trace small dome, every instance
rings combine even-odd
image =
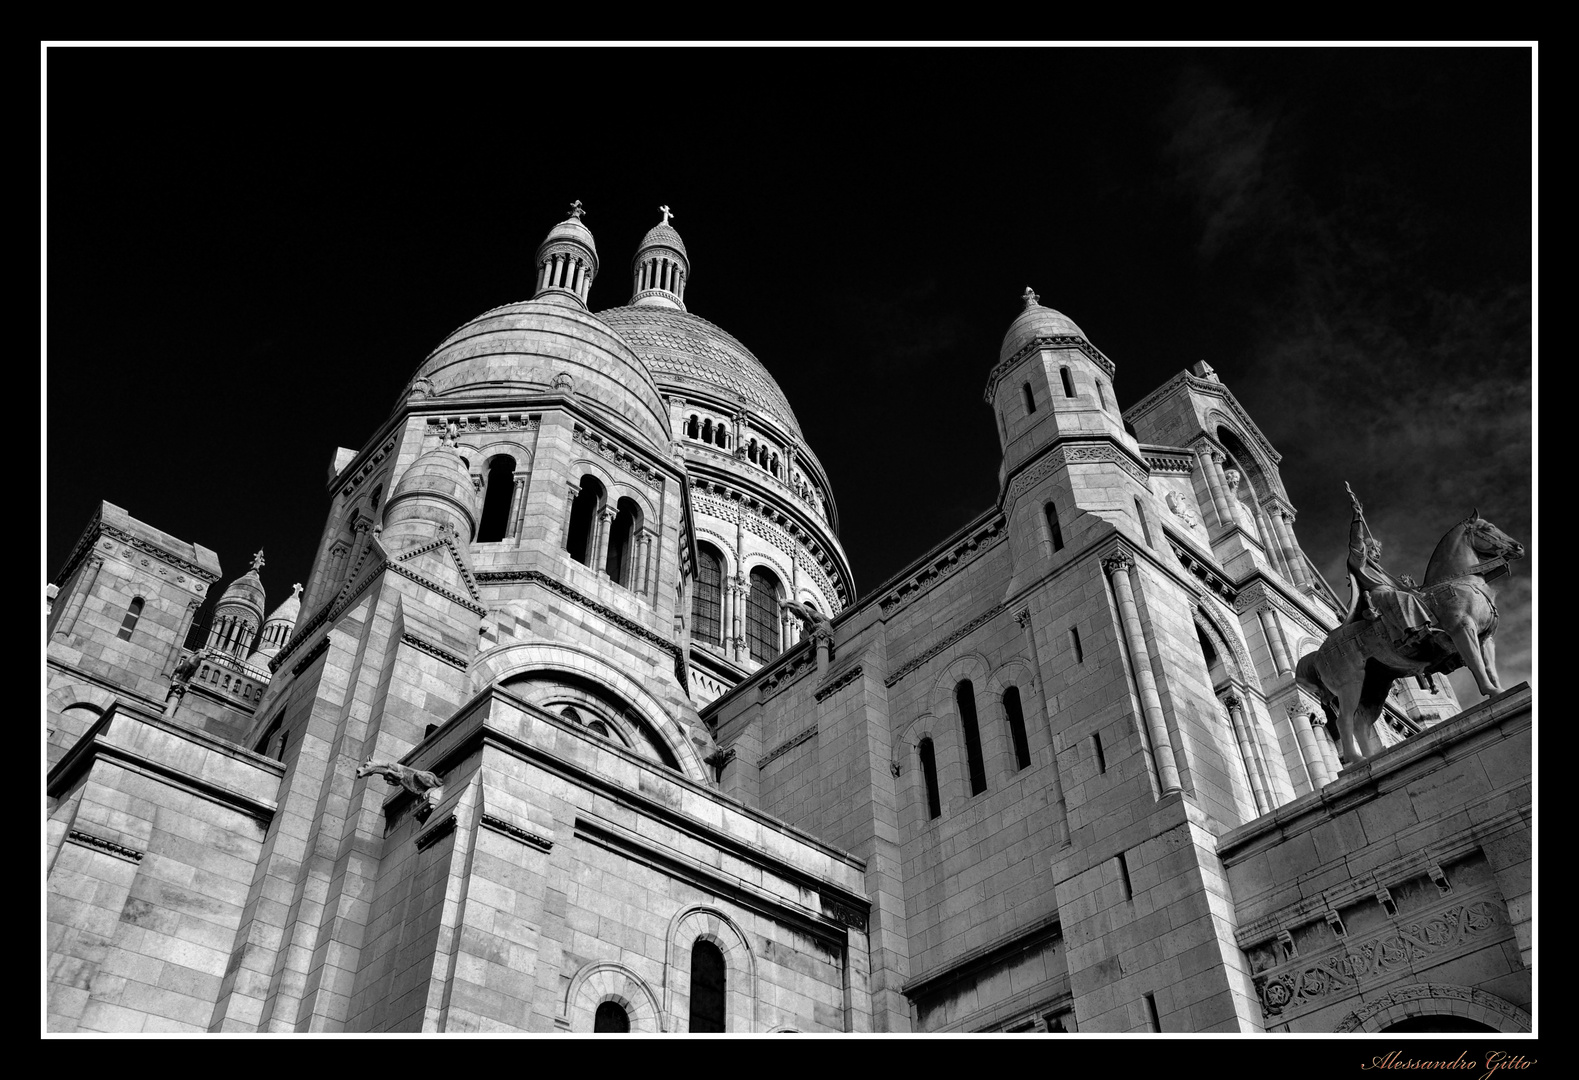
[[[596,255],[596,249],[593,236],[589,229],[580,221],[579,216],[573,216],[554,226],[547,235],[540,247],[544,247],[558,240],[569,240],[580,244]]]
[[[251,608],[261,617],[265,600],[265,593],[257,568],[254,567],[233,581],[223,594],[216,606],[216,610],[230,604],[240,604]]]
[[[298,584],[293,586],[292,595],[279,605],[266,619],[266,623],[281,622],[288,622],[294,624],[300,614],[300,595],[303,587]]]
[[[638,249],[638,259],[640,251],[653,247],[663,246],[668,247],[676,251],[688,260],[688,254],[679,233],[665,221],[654,226],[644,237]]]
[[[469,544],[478,520],[476,495],[466,463],[454,447],[445,442],[417,457],[401,475],[385,505],[384,526],[380,537],[387,548],[395,550],[432,540],[446,528],[453,531],[462,544]]]
[[[1084,333],[1073,320],[1058,311],[1038,304],[1036,296],[1028,287],[1025,294],[1026,307],[1010,326],[1003,340],[999,359],[1000,363],[1016,354],[1032,340],[1039,337],[1075,336],[1086,338]]]

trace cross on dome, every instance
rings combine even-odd
[[[579,220],[585,212],[583,208],[581,200],[577,199],[572,204],[569,213],[569,219]]]
[[[1026,308],[1037,305],[1039,298],[1037,294],[1033,292],[1028,285],[1022,295]]]
[[[659,208],[663,216],[663,220],[662,224],[667,225],[670,219],[673,215],[670,209],[667,205],[663,205]]]
[[[264,554],[261,548],[254,556],[251,565],[251,570],[259,570],[265,565]]]
[[[299,582],[292,585],[292,596],[294,597],[298,596],[302,592],[303,586]]]

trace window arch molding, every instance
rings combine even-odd
[[[956,692],[961,681],[970,680],[974,701],[977,726],[983,762],[1001,761],[1004,753],[1013,754],[1006,729],[996,722],[993,713],[983,709],[987,701],[984,691],[991,681],[992,667],[981,654],[968,654],[958,658],[946,667],[934,684],[931,700],[931,714],[949,718],[947,726],[953,729],[954,758],[960,770],[961,790],[969,793],[969,776],[962,718],[959,713]],[[1000,779],[988,770],[986,788],[972,795],[982,795],[992,791]],[[939,770],[943,773],[941,746],[934,735],[934,741],[939,750]],[[994,708],[1000,703],[994,698]]]
[[[1033,668],[1023,656],[1016,656],[1002,662],[994,669],[988,682],[980,685],[978,692],[978,713],[983,703],[987,706],[984,727],[993,726],[1000,729],[998,733],[1003,742],[1000,773],[1006,781],[1020,772],[1005,713],[1004,695],[1011,687],[1018,690],[1026,737],[1030,750],[1030,768],[1038,763],[1039,751],[1047,737],[1047,724],[1045,718],[1040,724],[1035,720],[1041,710],[1041,700],[1033,694]]]
[[[725,967],[725,1033],[752,1033],[758,1029],[755,959],[745,935],[731,917],[715,907],[697,904],[682,909],[671,919],[668,932],[664,978],[664,1014],[667,1031],[688,1030],[691,987],[691,949],[699,939],[715,945],[723,955]]]
[[[644,686],[591,650],[573,643],[561,642],[514,642],[498,645],[481,653],[471,667],[472,684],[477,692],[519,675],[541,672],[599,683],[623,702],[650,727],[679,764],[679,772],[700,783],[712,784],[711,773],[682,726]]]
[[[1228,671],[1230,680],[1243,689],[1264,697],[1264,691],[1249,655],[1238,635],[1223,625],[1203,600],[1196,603],[1193,608],[1193,618],[1221,657]]]
[[[562,1014],[555,1022],[562,1030],[587,1033],[593,1032],[598,1005],[607,1002],[618,1004],[627,1012],[631,1033],[650,1033],[666,1031],[656,996],[644,980],[627,966],[614,961],[594,961],[582,966],[571,979],[566,992]]]
[[[1531,1018],[1526,1011],[1502,998],[1479,989],[1460,985],[1419,983],[1397,988],[1349,1014],[1333,1028],[1333,1032],[1378,1032],[1411,1016],[1447,1013],[1476,1021],[1504,1033],[1524,1033],[1532,1030]]]
[[[1246,473],[1246,477],[1259,499],[1274,494],[1286,498],[1275,462],[1266,454],[1257,436],[1244,430],[1239,419],[1230,416],[1218,407],[1207,412],[1201,425],[1216,447],[1235,458]]]

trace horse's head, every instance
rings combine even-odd
[[[1464,537],[1479,555],[1517,559],[1524,557],[1525,552],[1524,546],[1504,533],[1492,523],[1480,517],[1477,510],[1473,510],[1465,523]]]

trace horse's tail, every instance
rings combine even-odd
[[[1315,653],[1308,653],[1300,658],[1295,667],[1296,683],[1312,691],[1319,701],[1324,697],[1326,692],[1317,667]]]

